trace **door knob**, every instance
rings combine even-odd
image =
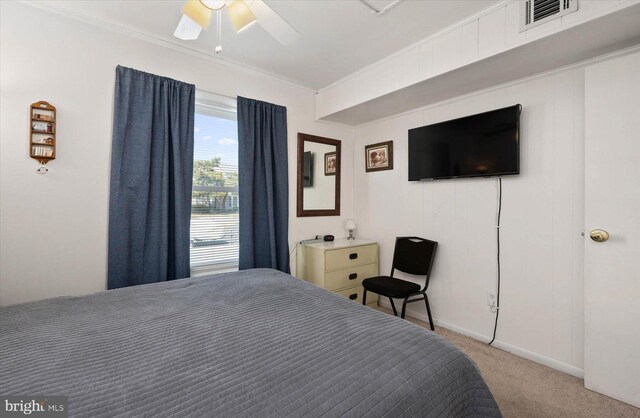
[[[599,229],[595,229],[590,232],[590,237],[593,241],[598,242],[604,242],[608,240],[609,239],[609,235],[607,231]]]

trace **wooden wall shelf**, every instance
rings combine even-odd
[[[30,105],[30,132],[29,151],[30,157],[36,159],[43,165],[56,158],[56,107],[45,101],[38,101]]]

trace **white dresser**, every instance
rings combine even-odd
[[[331,242],[317,242],[302,244],[298,250],[296,276],[333,292],[353,300],[358,303],[362,303],[363,288],[362,281],[366,278],[378,275],[378,246],[376,242],[357,239],[353,240],[341,239]],[[367,305],[377,305],[378,295],[369,291],[367,298]]]

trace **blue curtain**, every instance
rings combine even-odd
[[[245,98],[238,97],[239,179],[239,222],[240,234],[239,269],[262,268],[271,268],[289,273],[288,228],[288,156],[286,107]]]
[[[119,66],[116,70],[110,192],[109,225],[108,289],[183,278],[190,276],[189,250],[194,134],[195,86],[174,80]]]

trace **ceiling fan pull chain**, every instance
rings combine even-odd
[[[219,11],[216,11],[217,34],[217,45],[214,51],[218,54],[222,52],[222,48],[221,41],[222,34],[221,21],[222,23],[221,14],[221,10],[217,10]]]

